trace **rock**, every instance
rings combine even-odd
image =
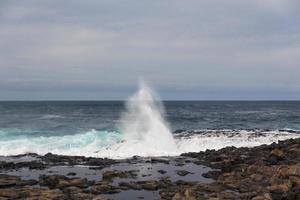
[[[113,178],[135,178],[137,176],[136,171],[121,171],[115,170],[113,171],[106,171],[102,174],[102,178],[103,180],[112,181]]]
[[[74,200],[89,199],[93,199],[93,195],[91,194],[86,193],[81,190],[80,188],[76,187],[71,186],[73,187],[68,187],[63,189],[63,193],[66,194],[67,198],[70,199]]]
[[[16,190],[12,189],[0,189],[0,199],[1,197],[5,198],[14,199],[18,198],[18,194]]]
[[[256,196],[251,199],[252,200],[265,200],[264,196],[260,195],[258,196]]]
[[[141,185],[136,183],[137,182],[120,182],[119,185],[121,188],[136,190],[141,190],[142,188],[142,186]]]
[[[0,188],[3,188],[15,186],[22,181],[21,180],[19,177],[13,176],[2,174],[0,174]]]
[[[109,184],[111,183],[107,181],[101,181],[99,182],[98,182],[94,185],[90,187],[89,192],[93,194],[112,194],[120,192],[119,187],[117,187]]]
[[[174,166],[184,166],[186,164],[182,162],[178,162],[174,164],[176,165]]]
[[[76,176],[76,173],[74,172],[70,172],[66,175],[69,176]]]
[[[222,192],[219,194],[219,198],[222,199],[235,199],[235,195],[231,192]]]
[[[256,196],[251,199],[252,200],[272,200],[272,198],[270,194],[268,193],[264,193],[266,194]]]
[[[279,173],[282,178],[288,178],[290,176],[296,176],[300,177],[300,164],[295,164],[297,165],[284,166],[279,169]]]
[[[158,170],[157,172],[161,174],[165,174],[167,172],[164,170]]]
[[[150,162],[153,163],[160,163],[169,164],[170,163],[169,159],[155,158],[151,158]]]
[[[298,187],[300,191],[300,178],[299,177],[291,176],[290,175],[289,179],[294,187]]]
[[[65,199],[65,198],[64,194],[60,191],[56,190],[52,190],[35,188],[34,189],[30,188],[24,188],[20,189],[0,189],[0,199],[37,199],[46,200],[51,199],[56,200]]]
[[[183,170],[177,170],[176,173],[180,176],[185,176],[189,174],[193,174],[193,173]]]
[[[273,185],[268,187],[268,190],[272,193],[278,193],[283,194],[289,192],[291,190],[291,186],[292,186],[290,182],[285,182],[287,183],[277,184]]]
[[[60,179],[63,180],[67,177],[60,175],[41,175],[39,178],[39,184],[42,186],[47,186],[51,189],[54,189],[59,182]]]
[[[22,180],[19,182],[17,182],[16,186],[30,186],[35,185],[39,183],[37,180],[31,180],[33,179],[29,180]]]
[[[51,189],[58,188],[62,188],[74,186],[77,187],[84,188],[88,187],[88,181],[85,177],[84,179],[78,178],[69,178],[65,176],[59,175],[41,175],[39,178],[39,182],[41,186],[47,186]]]
[[[150,190],[152,191],[164,188],[166,188],[172,185],[172,184],[168,177],[163,177],[157,181],[155,180],[140,181],[134,182],[133,181],[129,182],[123,182],[119,183],[120,188],[126,189],[139,190],[143,189],[146,190]]]
[[[270,154],[272,156],[279,157],[277,158],[282,158],[284,154],[283,151],[277,148],[276,148],[272,150]]]
[[[263,178],[264,177],[260,174],[253,174],[251,175],[250,176],[250,177],[253,181],[258,182],[260,182]]]
[[[289,166],[287,170],[286,175],[291,176],[296,176],[300,177],[300,163],[296,165]]]
[[[215,179],[219,179],[217,178],[221,175],[221,171],[210,171],[206,173],[203,173],[202,176],[206,178],[211,178],[217,180]]]
[[[30,199],[38,199],[49,200],[47,199],[55,200],[59,200],[64,199],[65,196],[64,195],[61,191],[57,190],[41,189],[37,189],[33,190],[30,190],[28,195],[30,196],[27,196],[32,198]],[[29,199],[31,198],[26,198]]]
[[[142,189],[147,190],[157,190],[159,187],[159,183],[157,181],[149,180],[151,181],[138,182],[142,184],[141,185]]]
[[[183,191],[175,193],[175,194],[172,199],[173,200],[196,200],[196,197],[195,197],[191,188],[186,188],[188,189],[184,189]]]

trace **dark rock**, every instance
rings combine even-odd
[[[278,158],[282,158],[284,154],[283,151],[277,148],[273,149],[270,153],[271,156],[274,156]]]
[[[161,174],[165,174],[167,172],[164,170],[160,170],[156,171],[159,172]]]
[[[84,179],[78,178],[69,178],[65,176],[59,175],[41,175],[39,178],[39,182],[41,186],[46,186],[50,188],[51,189],[58,188],[62,189],[62,188],[74,186],[76,187],[85,188],[89,186],[88,181],[85,177]]]
[[[109,182],[104,181],[100,181],[102,182],[99,182],[95,185],[91,186],[90,191],[93,194],[111,194],[118,193],[120,192],[119,188],[116,187],[109,184]]]
[[[193,174],[193,173],[183,170],[177,170],[176,173],[177,174],[180,176],[185,176],[189,174]]]
[[[0,174],[0,188],[5,188],[15,186],[22,181],[21,180],[19,177],[13,176],[2,174]]]
[[[160,163],[169,164],[170,162],[170,160],[168,159],[155,158],[151,158],[151,163]]]
[[[203,173],[202,176],[206,178],[211,178],[217,180],[215,179],[219,179],[217,178],[222,174],[221,171],[210,171],[206,173]]]
[[[105,180],[110,181],[114,178],[135,178],[137,176],[136,171],[121,171],[115,170],[113,171],[105,171],[102,175],[102,179]]]
[[[22,180],[19,182],[17,182],[16,186],[30,186],[37,185],[39,182],[36,180],[31,180],[33,179],[29,180]]]
[[[140,190],[142,189],[142,186],[136,182],[120,182],[119,185],[121,187],[124,189],[125,187],[125,189]]]
[[[66,175],[69,176],[76,176],[76,173],[74,172],[70,172]]]

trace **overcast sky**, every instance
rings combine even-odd
[[[300,0],[251,0],[247,1],[235,0],[89,0],[68,1],[53,0],[0,0],[0,100],[62,100],[95,100],[126,99],[137,87],[138,79],[142,77],[154,87],[164,99],[201,100],[262,100],[289,99],[300,100]]]

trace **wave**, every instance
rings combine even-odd
[[[18,135],[18,136],[6,134],[2,132],[1,136],[5,136],[0,142],[0,155],[4,156],[24,154],[27,153],[36,153],[42,155],[50,152],[55,154],[66,155],[96,156],[96,150],[102,147],[108,146],[112,144],[120,142],[120,133],[113,131],[98,131],[93,129],[85,133],[72,135],[54,136],[40,136]]]
[[[220,149],[228,146],[243,147],[251,147],[265,144],[269,144],[283,140],[300,137],[300,132],[289,130],[203,130],[179,131],[173,134],[177,148],[176,150],[172,149],[156,148],[156,145],[152,145],[154,141],[149,141],[149,143],[140,143],[135,140],[125,140],[122,134],[116,131],[101,131],[92,129],[92,130],[80,134],[59,136],[25,136],[11,137],[0,141],[0,155],[5,156],[16,155],[28,153],[36,153],[42,155],[50,152],[55,154],[66,155],[73,155],[99,157],[105,157],[117,159],[124,158],[128,158],[134,156],[176,156],[182,153],[204,151],[208,149]]]
[[[258,129],[252,130],[230,130],[198,130],[187,132],[182,132],[175,135],[177,143],[178,148],[183,152],[195,152],[204,151],[210,149],[218,150],[219,149],[230,146],[239,147],[251,147],[258,146],[264,144],[269,144],[283,140],[299,138],[300,136],[300,132],[291,130],[262,130]]]
[[[58,119],[65,118],[65,117],[60,115],[46,114],[48,115],[44,115],[39,118],[40,119],[44,120],[53,119]]]

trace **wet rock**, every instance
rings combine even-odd
[[[74,172],[70,172],[66,175],[69,176],[76,176],[76,173]]]
[[[299,188],[300,191],[300,177],[292,176],[290,176],[289,179],[293,186]]]
[[[22,181],[21,180],[19,177],[13,176],[2,174],[0,174],[0,188],[3,188],[15,186]]]
[[[22,168],[36,169],[41,170],[46,168],[47,166],[47,165],[39,161],[23,162],[14,163],[12,162],[7,162],[1,161],[0,164],[0,169],[5,170],[16,170]]]
[[[65,176],[59,175],[41,175],[39,178],[39,182],[41,186],[46,186],[50,188],[50,189],[59,188],[61,189],[62,188],[74,186],[76,187],[85,188],[89,186],[88,181],[86,178],[80,179],[82,178],[69,178]]]
[[[106,167],[116,163],[118,163],[114,160],[113,160],[105,158],[87,158],[87,160],[85,160],[85,165],[93,166],[102,167]]]
[[[196,200],[196,198],[193,194],[192,190],[189,188],[185,189],[183,192],[179,192],[175,193],[175,194],[172,199],[173,200]]]
[[[165,174],[167,172],[164,170],[158,170],[157,172],[161,174]]]
[[[270,194],[268,193],[264,193],[266,194],[259,195],[252,198],[251,200],[272,200],[272,198]]]
[[[22,180],[18,182],[17,181],[16,186],[32,186],[38,184],[38,181],[36,180]]]
[[[147,190],[157,190],[159,187],[160,186],[158,182],[156,181],[150,180],[152,181],[139,182],[139,184],[141,184],[142,189]]]
[[[293,165],[289,166],[285,174],[283,175],[290,176],[296,176],[300,177],[300,163],[296,165]]]
[[[40,159],[45,163],[53,165],[85,165],[99,167],[99,168],[102,167],[103,168],[112,164],[118,163],[115,161],[110,159],[104,158],[95,158],[79,156],[70,156],[58,155],[50,153],[40,157]]]
[[[18,194],[16,190],[12,189],[0,189],[0,199],[3,198],[14,199],[18,198]]]
[[[290,182],[286,182],[286,183],[279,184],[275,184],[273,185],[268,187],[268,190],[272,193],[278,193],[283,194],[289,192],[291,190],[291,186],[292,186]]]
[[[194,174],[190,172],[185,170],[178,170],[177,169],[176,174],[180,176],[185,176],[189,174]]]
[[[85,199],[89,200],[87,199],[93,199],[94,195],[87,193],[83,191],[81,191],[83,190],[77,187],[75,187],[71,186],[73,187],[68,187],[63,189],[63,190],[64,195],[65,193],[66,199],[78,200]]]
[[[151,161],[149,162],[154,163],[160,163],[169,164],[170,162],[170,160],[169,159],[155,158],[151,158]]]
[[[141,190],[142,188],[142,186],[136,182],[120,182],[119,185],[121,188],[126,190],[128,189],[137,190]]]
[[[99,182],[95,185],[91,186],[90,191],[93,194],[110,194],[119,193],[120,191],[118,187],[113,186],[109,184],[110,183],[106,181],[103,181]]]
[[[206,178],[211,178],[217,180],[215,179],[219,179],[218,178],[221,173],[221,171],[208,171],[210,172],[204,173],[201,175]]]
[[[141,190],[141,189],[153,191],[164,188],[166,188],[172,185],[171,181],[170,181],[169,177],[163,177],[158,180],[159,181],[155,180],[140,181],[134,182],[133,181],[127,182],[120,182],[119,185],[120,188],[123,189]]]
[[[182,162],[177,162],[176,161],[175,166],[184,166],[186,164]]]
[[[112,181],[113,178],[135,178],[137,176],[136,171],[132,170],[133,171],[124,171],[114,170],[112,171],[105,171],[102,175],[102,179],[108,181]]]
[[[28,188],[24,188],[22,189],[0,189],[0,199],[43,199],[55,200],[66,199],[64,194],[61,191],[57,190],[40,189],[36,188],[34,189]]]
[[[143,190],[149,190],[153,191],[163,187],[165,186],[158,181],[154,180],[148,180],[150,181],[146,181],[130,182],[123,182],[119,183],[119,186],[123,188],[137,190],[145,189]]]
[[[267,160],[268,163],[272,165],[275,165],[279,162],[278,157],[274,156],[270,156]]]
[[[254,181],[257,182],[261,182],[263,178],[264,177],[260,174],[252,174],[251,176],[250,174],[250,178]]]
[[[277,148],[273,149],[270,153],[271,156],[274,156],[278,158],[282,158],[284,154],[283,151]]]

